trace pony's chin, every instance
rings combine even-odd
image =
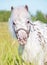
[[[27,43],[27,40],[18,40],[19,44],[23,46]]]

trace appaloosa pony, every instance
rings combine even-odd
[[[33,23],[31,19],[30,13],[29,12],[28,7],[26,4],[25,6],[21,6],[20,8],[20,6],[16,8],[11,7],[11,15],[9,19],[9,28],[13,36],[16,37],[19,43],[19,49],[23,49],[22,50],[22,59],[25,61],[30,62],[35,64],[33,65],[44,65],[44,64],[47,60],[47,28],[46,24],[42,23],[39,21],[37,21]],[[20,50],[19,51],[20,54]]]

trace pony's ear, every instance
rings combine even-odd
[[[28,12],[28,5],[25,5],[25,8]]]
[[[12,7],[14,6],[11,6],[11,10],[12,12],[14,8]]]

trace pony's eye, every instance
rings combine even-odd
[[[14,23],[13,21],[13,25],[17,25]]]
[[[30,23],[28,20],[27,23]]]

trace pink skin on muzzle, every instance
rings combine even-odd
[[[19,30],[17,34],[18,40],[18,41],[21,45],[25,45],[27,41],[27,34],[24,30],[20,30],[20,32]]]

